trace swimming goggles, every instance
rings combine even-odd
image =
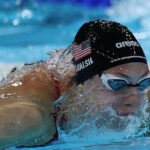
[[[148,88],[149,88],[150,84],[150,74],[147,75],[140,79],[138,83],[134,85],[135,84],[132,84],[127,80],[123,78],[116,75],[110,74],[102,74],[101,78],[104,85],[110,90],[123,90],[129,87],[136,87],[137,89],[142,91]]]

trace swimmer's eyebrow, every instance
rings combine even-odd
[[[145,76],[150,75],[150,71],[149,71],[145,73],[139,78],[143,78]]]
[[[129,79],[130,77],[126,75],[120,73],[116,73],[116,74],[113,74],[117,76],[118,75],[120,77],[126,78]]]
[[[130,77],[126,75],[119,73],[118,73],[114,75],[118,75],[124,78],[130,79]],[[150,71],[147,71],[149,72],[145,72],[141,77],[138,78],[140,79],[144,77],[145,76],[150,75]]]

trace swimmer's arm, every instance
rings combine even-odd
[[[35,135],[35,137],[38,136],[43,133],[41,128],[43,128],[43,132],[45,132],[48,134],[46,138],[42,140],[42,139],[37,143],[32,143],[32,139],[26,140],[28,142],[22,145],[30,146],[31,145],[39,145],[51,140],[54,136],[56,133],[55,121],[54,120],[53,113],[55,113],[55,108],[54,110],[53,102],[56,100],[57,92],[55,88],[55,83],[52,79],[50,75],[50,72],[44,64],[40,65],[39,65],[31,71],[23,76],[20,80],[17,80],[10,84],[11,83],[5,85],[0,88],[0,105],[3,105],[3,102],[10,104],[15,103],[22,103],[22,106],[25,106],[27,104],[33,106],[31,105],[36,105],[36,106],[32,108],[35,109],[35,114],[37,111],[37,115],[35,119],[35,120],[30,120],[32,121],[28,124],[34,124],[34,121],[35,121],[39,122],[38,127],[41,132],[39,132],[39,135]],[[21,115],[16,111],[15,110],[14,115]],[[25,138],[26,137],[19,137],[20,140]],[[46,122],[46,118],[50,120]],[[12,134],[12,138],[14,138],[13,133]],[[17,133],[15,133],[19,136],[21,135]],[[23,109],[25,108],[21,107],[19,108]],[[44,116],[39,116],[42,114]],[[41,114],[38,112],[42,112]],[[29,114],[27,115],[31,115],[33,114]],[[46,123],[42,123],[45,121]]]

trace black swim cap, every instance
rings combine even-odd
[[[97,74],[101,75],[103,71],[112,67],[126,63],[135,62],[141,62],[147,64],[147,61],[144,53],[141,47],[132,33],[124,26],[118,23],[110,21],[102,21],[96,20],[98,21],[92,21],[84,24],[79,30],[73,42],[74,48],[73,47],[74,54],[73,63],[75,64],[76,68],[75,82],[78,84],[83,83],[83,82]]]

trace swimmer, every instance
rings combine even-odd
[[[24,65],[19,71],[15,69],[7,75],[7,78],[1,82],[0,95],[0,148],[12,146],[37,146],[44,145],[52,141],[57,139],[57,129],[56,122],[59,122],[60,126],[63,126],[63,122],[66,122],[84,112],[84,108],[90,105],[97,109],[103,109],[109,107],[113,108],[117,115],[125,116],[134,115],[139,108],[144,104],[150,84],[150,73],[145,55],[140,45],[132,33],[124,26],[115,22],[98,20],[85,23],[79,30],[72,44],[68,48],[60,50],[55,50],[49,55],[52,56],[48,60]],[[61,117],[58,117],[58,113],[62,109],[64,110],[73,105],[78,103],[76,110],[70,109],[68,113],[63,113]]]

